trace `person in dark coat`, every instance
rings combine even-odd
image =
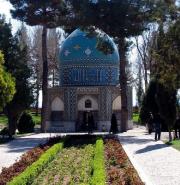
[[[162,120],[159,114],[157,114],[154,116],[153,123],[154,121],[155,135],[155,141],[160,140],[161,134],[161,128]]]
[[[150,113],[149,118],[147,122],[148,133],[151,134],[153,131],[153,117],[152,113]]]
[[[174,125],[175,133],[175,138],[178,139],[179,138],[180,140],[180,117],[178,117],[175,122],[175,127]],[[178,133],[179,131],[179,135]]]
[[[112,116],[111,121],[110,133],[116,134],[117,132],[118,134],[118,128],[116,116],[113,112]]]

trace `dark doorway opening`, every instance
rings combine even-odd
[[[96,130],[95,115],[96,114],[92,111],[80,111],[78,115],[78,119],[76,125],[76,129],[77,127],[76,131],[80,131],[87,132],[91,133],[92,132],[95,130]]]

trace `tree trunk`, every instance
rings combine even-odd
[[[122,106],[121,111],[121,132],[123,132],[127,131],[128,119],[128,114],[127,97],[127,82],[126,65],[126,53],[125,38],[121,38],[119,42],[119,46],[120,60],[120,79],[121,95],[121,102]]]
[[[7,106],[5,109],[5,113],[8,118],[8,125],[9,135],[11,139],[13,135],[15,135],[17,127],[17,122],[19,117],[21,113],[21,110],[17,112],[13,109],[12,112]]]
[[[169,142],[173,141],[172,140],[172,136],[171,129],[172,128],[168,127],[169,137]]]
[[[53,68],[53,84],[52,82],[54,88],[55,84],[55,70]]]
[[[47,28],[44,24],[42,34],[42,53],[43,67],[43,71],[42,88],[42,108],[41,117],[42,119],[41,124],[41,128],[42,132],[45,132],[45,128],[46,112],[47,104],[47,100],[48,96],[47,98],[48,82],[48,69],[47,52]]]
[[[144,74],[145,72],[144,76],[145,80],[144,78],[145,86],[145,93],[147,91],[148,85],[148,79],[147,66],[146,62],[144,62]]]
[[[37,80],[36,84],[37,82],[36,86],[37,85],[36,99],[36,103],[35,107],[36,111],[36,116],[38,116],[39,110],[39,105],[38,107],[39,103],[39,90],[40,92],[39,82]]]

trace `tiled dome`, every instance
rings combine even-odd
[[[107,34],[103,34],[103,37],[98,36],[98,34],[93,36],[84,31],[77,29],[71,34],[69,36],[64,42],[60,50],[60,76],[61,86],[94,86],[113,85],[117,85],[119,76],[119,55],[118,50],[115,44],[111,38]],[[111,49],[110,52],[105,52],[101,50],[98,46],[100,39],[108,43]]]

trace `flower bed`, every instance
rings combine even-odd
[[[12,177],[18,176],[20,174],[29,166],[34,162],[46,151],[55,143],[60,142],[58,141],[62,138],[51,138],[46,144],[42,145],[39,146],[34,148],[22,155],[22,156],[19,161],[16,162],[11,166],[7,168],[3,168],[1,173],[0,176],[0,185],[4,185],[6,184],[14,178]]]
[[[45,152],[45,153],[41,155],[39,159],[30,166],[26,168],[26,170],[22,172],[19,176],[15,177],[13,180],[8,183],[8,185],[22,185],[31,184],[34,180],[45,168],[56,156],[60,151],[63,147],[63,142],[55,144],[50,148]]]
[[[139,177],[136,171],[129,160],[126,154],[118,140],[114,139],[106,139],[105,142],[105,151],[106,165],[107,179],[107,183],[110,185],[144,185],[144,184]]]
[[[94,146],[90,144],[84,146],[78,147],[74,147],[64,148],[63,150],[52,163],[49,164],[47,168],[43,171],[33,183],[33,185],[39,185],[48,184],[52,185],[57,184],[89,184],[91,178],[93,157],[94,155]]]

